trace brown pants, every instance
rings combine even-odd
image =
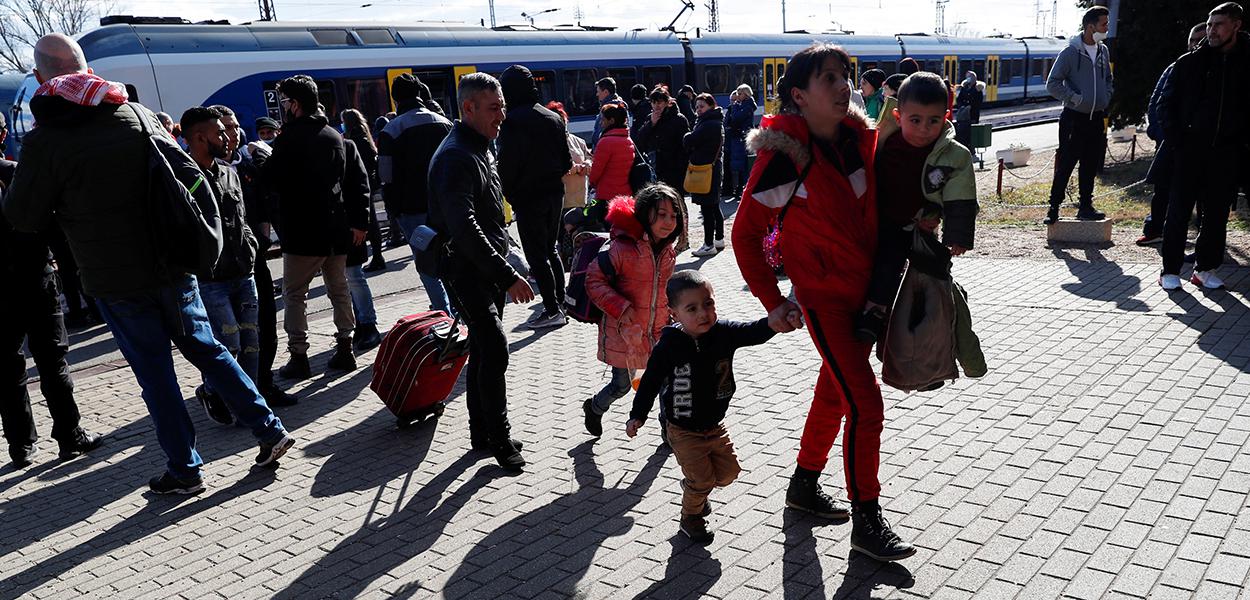
[[[668,440],[685,477],[681,483],[683,491],[682,506],[682,515],[696,515],[702,513],[709,493],[715,487],[724,487],[736,480],[741,470],[731,441],[723,424],[707,432],[693,432],[668,423]]]
[[[346,255],[324,257],[283,254],[283,294],[285,306],[284,328],[288,336],[288,349],[295,354],[307,355],[309,347],[307,332],[306,306],[309,286],[319,268],[333,309],[333,319],[337,330],[335,336],[337,340],[349,340],[356,323],[346,276]]]

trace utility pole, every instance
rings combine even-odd
[[[276,21],[276,12],[272,2],[272,0],[258,0],[260,19],[262,21]]]
[[[945,13],[946,5],[950,0],[935,0],[935,33],[940,34],[945,34]]]
[[[1035,15],[1035,35],[1039,37],[1043,36],[1045,33],[1045,16],[1042,12],[1042,0],[1035,0],[1035,7],[1034,11]]]
[[[781,0],[782,17],[783,25],[783,33],[787,32],[786,19],[786,0]]]
[[[1053,37],[1057,34],[1057,18],[1058,14],[1057,5],[1057,0],[1053,0],[1052,4],[1051,15],[1051,25],[1049,35]]]
[[[492,29],[496,27],[496,23],[495,6],[494,0],[488,0],[489,4],[489,8],[491,27]]]
[[[719,32],[719,9],[717,0],[709,0],[705,5],[709,13],[709,18],[707,28],[709,32]]]

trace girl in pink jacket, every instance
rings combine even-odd
[[[599,268],[599,261],[592,262],[587,272],[586,285],[588,297],[605,313],[599,324],[598,359],[612,367],[612,377],[602,390],[583,404],[587,432],[596,437],[602,434],[602,416],[614,401],[630,392],[635,371],[646,367],[652,347],[669,321],[665,286],[674,269],[677,252],[674,245],[685,240],[686,220],[682,198],[672,187],[658,182],[641,189],[636,198],[618,197],[610,202],[606,220],[613,227],[607,252],[616,275],[610,278]]]

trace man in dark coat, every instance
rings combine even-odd
[[[281,135],[273,140],[272,154],[266,157],[262,147],[250,145],[265,184],[278,195],[278,231],[284,258],[283,294],[285,307],[284,328],[288,336],[289,362],[278,371],[284,377],[297,380],[311,378],[306,307],[309,284],[320,270],[332,306],[336,335],[335,352],[328,364],[329,368],[348,371],[356,369],[352,348],[352,333],[355,323],[345,270],[347,251],[365,239],[368,222],[368,204],[357,206],[354,197],[345,199],[342,188],[345,168],[345,152],[343,139],[339,132],[328,125],[328,120],[317,103],[317,85],[308,75],[297,75],[280,81],[278,88],[284,123]]]
[[[5,369],[14,380],[4,383],[0,393],[0,417],[12,464],[19,469],[30,465],[36,450],[37,435],[27,383],[27,363],[21,347],[25,341],[35,361],[40,380],[40,387],[53,421],[52,437],[58,441],[61,459],[66,459],[98,447],[102,442],[101,436],[87,432],[80,425],[80,416],[73,394],[73,384],[66,356],[68,352],[68,338],[58,295],[58,276],[53,267],[48,242],[42,235],[15,232],[0,212],[0,276],[9,288],[0,298],[0,343]],[[0,158],[0,194],[11,184],[17,163]],[[0,147],[7,136],[6,120],[0,114]]]
[[[85,290],[95,297],[119,347],[143,389],[143,399],[153,419],[158,440],[168,459],[166,473],[148,481],[153,493],[193,494],[203,491],[202,460],[195,447],[195,434],[173,365],[171,343],[192,363],[224,398],[238,421],[249,427],[261,445],[256,465],[272,465],[295,443],[257,389],[223,345],[214,339],[195,276],[174,270],[160,260],[166,250],[157,245],[147,194],[150,177],[148,154],[155,144],[180,174],[198,167],[163,134],[155,116],[146,108],[128,104],[124,85],[106,81],[90,73],[81,49],[75,41],[58,33],[42,37],[35,47],[36,78],[45,84],[31,102],[31,112],[39,126],[24,137],[22,160],[4,200],[4,213],[17,231],[44,231],[54,220],[59,223],[79,263]],[[200,209],[216,223],[216,200],[198,180],[187,187],[195,188]]]
[[[503,71],[500,81],[507,106],[507,119],[503,122],[498,140],[499,156],[499,174],[505,196],[515,212],[522,247],[543,301],[543,310],[526,323],[527,328],[536,329],[562,326],[568,322],[564,312],[564,269],[557,248],[558,235],[560,230],[564,192],[563,177],[572,166],[565,123],[561,117],[540,104],[536,86],[530,70],[515,64]]]
[[[1179,289],[1189,219],[1196,201],[1202,205],[1202,227],[1195,244],[1195,264],[1191,282],[1207,289],[1221,289],[1224,284],[1214,271],[1221,265],[1225,251],[1227,221],[1232,204],[1237,195],[1238,178],[1250,164],[1250,44],[1250,36],[1242,30],[1243,8],[1236,3],[1228,2],[1215,7],[1208,16],[1206,42],[1196,50],[1178,59],[1170,78],[1172,93],[1165,106],[1158,108],[1163,114],[1164,137],[1169,145],[1175,143],[1171,195],[1164,229],[1163,266],[1160,284],[1166,290]]]
[[[486,73],[472,73],[461,78],[458,89],[462,117],[434,154],[430,168],[430,227],[449,240],[438,250],[438,273],[442,275],[452,301],[469,330],[470,351],[466,377],[466,394],[472,448],[491,452],[504,469],[518,472],[525,466],[520,443],[510,437],[505,376],[510,352],[501,319],[506,293],[514,302],[527,303],[535,298],[531,288],[506,259],[508,245],[503,203],[503,191],[490,147],[491,140],[499,136],[504,117],[504,99],[499,82]]]

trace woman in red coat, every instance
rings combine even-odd
[[[780,114],[766,117],[747,143],[758,153],[731,233],[739,267],[753,294],[762,302],[776,331],[792,330],[806,323],[823,362],[801,440],[796,470],[787,490],[787,506],[836,520],[853,519],[851,547],[878,560],[899,560],[916,552],[892,531],[878,504],[880,485],[878,478],[880,439],[883,426],[883,397],[869,361],[871,345],[854,340],[852,322],[865,298],[878,239],[873,167],[876,134],[860,111],[850,109],[850,56],[839,46],[817,43],[793,56],[777,89],[782,104]],[[843,455],[850,511],[821,490],[817,480],[844,420]],[[763,242],[778,219],[782,217],[777,245],[794,288],[797,305],[781,294],[773,265],[769,262]]]
[[[623,105],[615,104],[606,104],[601,110],[604,130],[594,150],[591,171],[589,178],[590,185],[595,189],[594,198],[604,203],[618,196],[630,196],[634,193],[630,187],[629,178],[630,170],[634,161],[635,151],[627,126],[627,111]]]

